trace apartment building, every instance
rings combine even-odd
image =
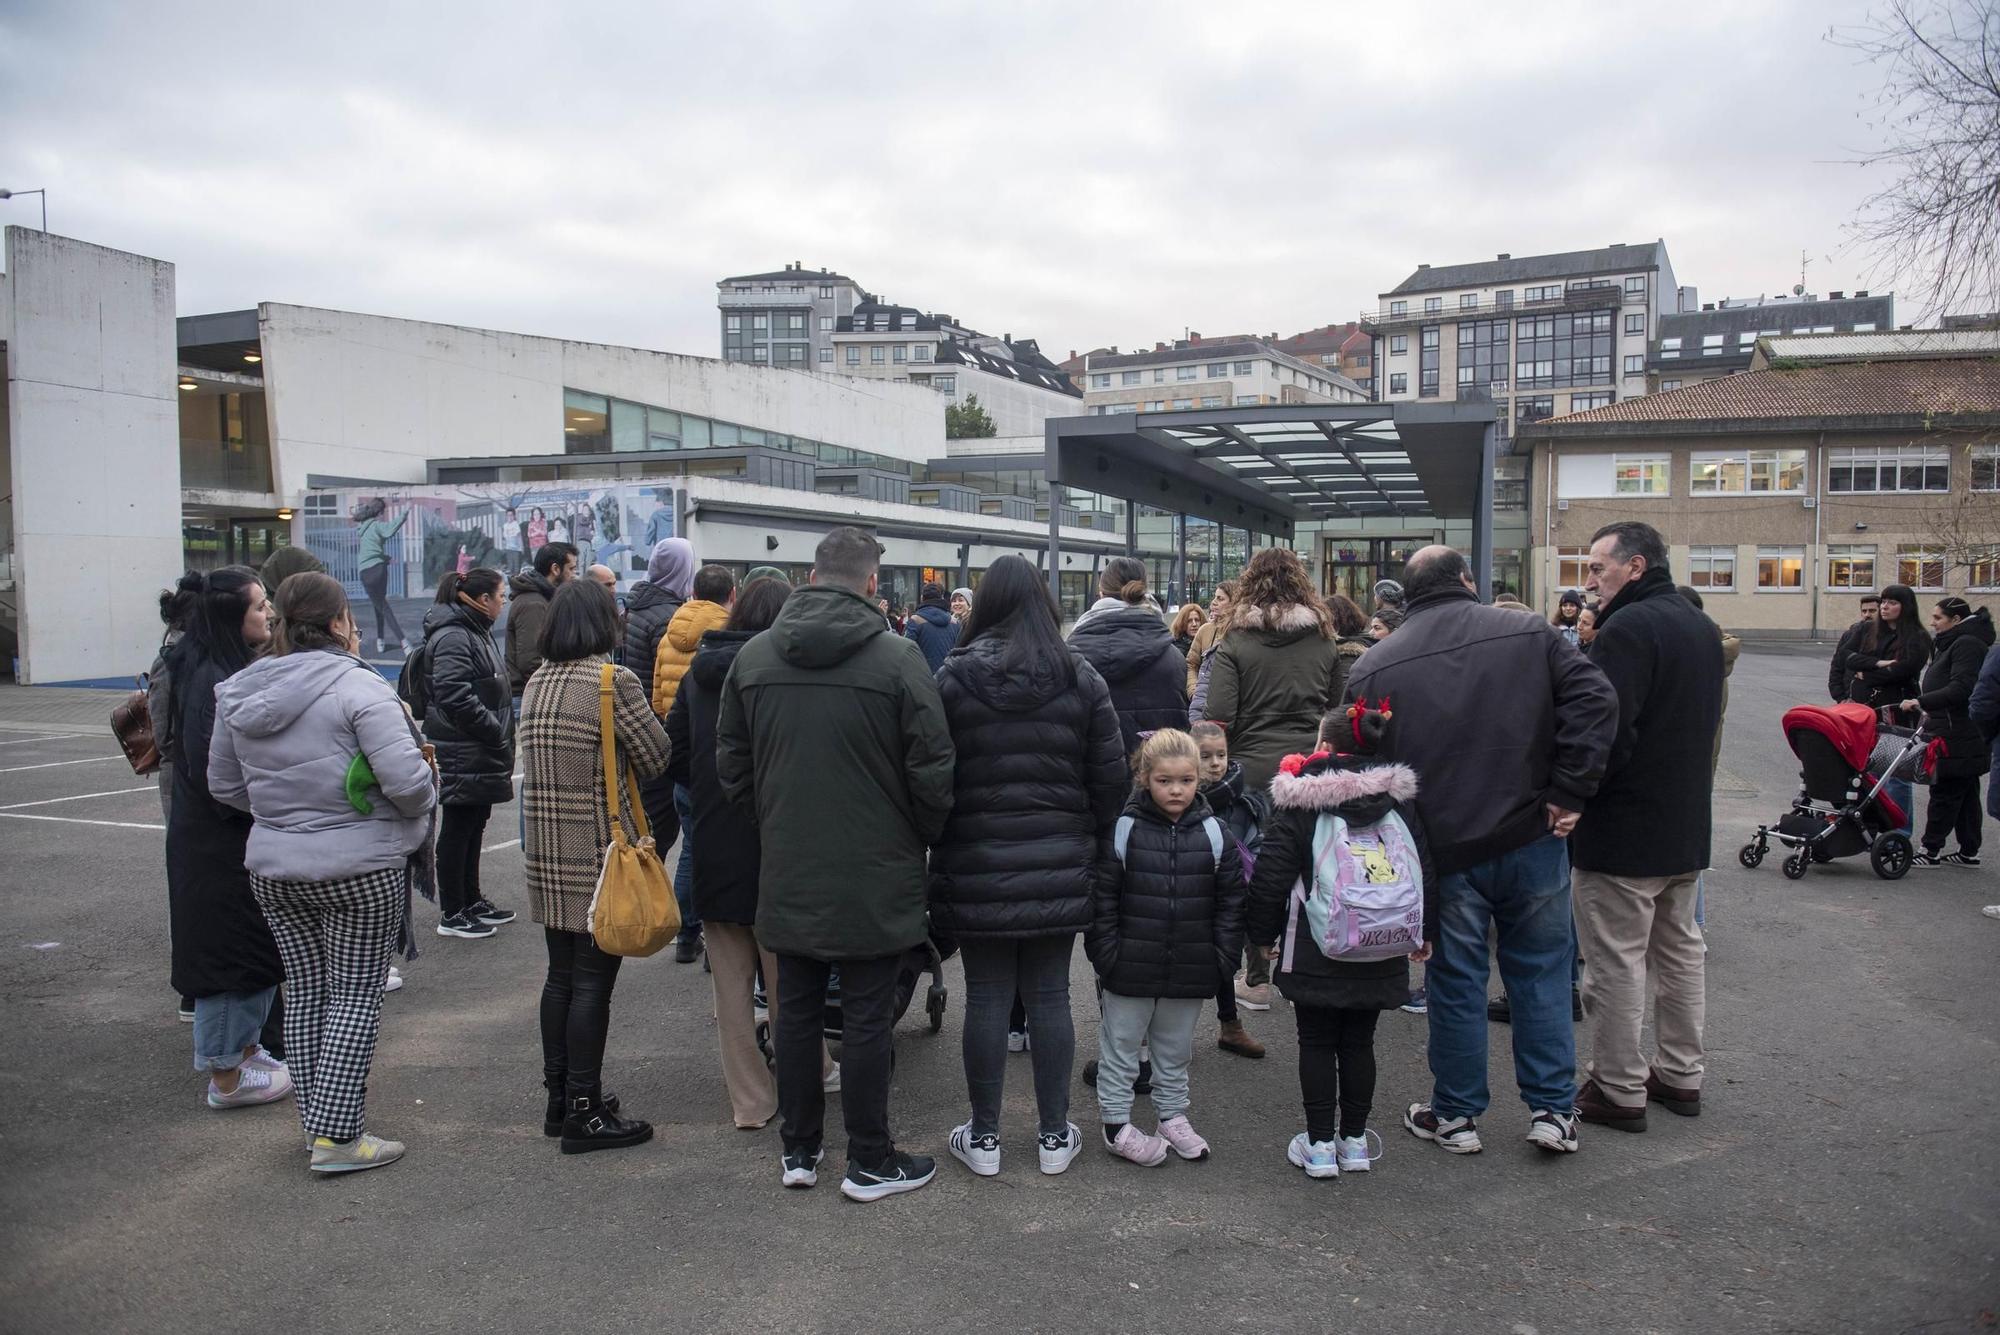
[[[1949,593],[1979,602],[2000,597],[2000,332],[1955,330],[1761,337],[1750,370],[1529,426],[1515,444],[1532,453],[1537,484],[1527,497],[1536,545],[1534,601],[1546,610],[1562,589],[1581,586],[1591,534],[1613,519],[1644,519],[1665,536],[1675,577],[1703,591],[1707,611],[1725,627],[1772,636],[1826,636],[1853,621],[1859,596],[1899,582],[1915,589],[1924,608]]]
[[[835,320],[829,364],[818,368],[849,376],[923,385],[957,402],[976,396],[981,408],[993,419],[999,437],[1039,435],[1047,418],[1078,414],[1081,392],[1067,375],[1041,352],[1036,340],[988,336],[945,315],[893,304],[868,295],[847,315]]]
[[[1368,389],[1335,371],[1277,350],[1268,340],[1238,337],[1206,341],[1197,332],[1171,345],[1159,341],[1151,351],[1090,353],[1086,359],[1083,411],[1093,414],[1187,410],[1289,403],[1368,402]]]
[[[854,280],[826,269],[810,270],[795,260],[779,271],[727,277],[717,282],[722,359],[796,370],[832,370],[832,337],[837,319],[850,314],[866,296]]]
[[[1725,300],[1663,315],[1646,364],[1649,389],[1670,390],[1750,369],[1753,351],[1760,337],[1894,331],[1894,294],[1832,291],[1824,298],[1812,294]]]

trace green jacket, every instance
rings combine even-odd
[[[377,565],[387,564],[390,559],[386,550],[388,540],[399,532],[409,517],[409,511],[405,510],[391,526],[378,517],[363,522],[358,529],[359,544],[357,564],[358,569],[364,570]]]
[[[1255,793],[1265,790],[1285,755],[1313,753],[1322,716],[1341,702],[1349,663],[1334,640],[1322,636],[1318,611],[1300,604],[1278,609],[1275,626],[1267,625],[1264,610],[1251,606],[1232,609],[1230,626],[1215,652],[1205,706],[1206,717],[1227,727],[1230,760],[1242,762],[1246,787]]]
[[[743,646],[723,686],[716,736],[716,771],[726,797],[751,811],[759,827],[761,862],[756,930],[760,944],[773,952],[829,960],[887,958],[926,939],[926,846],[940,837],[952,805],[955,754],[939,692],[916,644],[892,633],[873,604],[841,588],[817,584],[794,590],[773,625]]]

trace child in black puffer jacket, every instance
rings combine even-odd
[[[1189,730],[1200,751],[1200,793],[1224,827],[1241,858],[1246,885],[1251,879],[1270,810],[1264,794],[1246,788],[1241,764],[1230,759],[1227,732],[1221,724],[1206,720],[1193,723]],[[1218,1048],[1247,1058],[1262,1059],[1267,1049],[1245,1030],[1238,1009],[1269,1010],[1270,966],[1259,949],[1247,949],[1242,992],[1238,988],[1235,960],[1223,969],[1215,996],[1219,1023]]]
[[[1409,994],[1409,962],[1427,960],[1437,938],[1437,878],[1415,802],[1417,775],[1403,764],[1369,764],[1386,726],[1389,713],[1357,705],[1325,715],[1315,755],[1286,757],[1271,785],[1272,808],[1249,897],[1246,938],[1278,962],[1275,985],[1294,1006],[1300,1042],[1300,1080],[1308,1126],[1288,1146],[1287,1159],[1315,1179],[1369,1170],[1367,1126],[1376,1077],[1373,1039],[1380,1012],[1400,1006]],[[1421,949],[1382,960],[1330,959],[1318,948],[1297,891],[1315,876],[1314,840],[1323,816],[1337,815],[1351,831],[1373,828],[1393,814],[1407,827],[1421,872],[1423,917]]]
[[[1114,829],[1111,847],[1101,850],[1086,951],[1103,984],[1098,1092],[1106,1146],[1119,1156],[1150,1167],[1163,1161],[1169,1148],[1186,1159],[1206,1159],[1211,1149],[1188,1122],[1188,1073],[1194,1030],[1203,1002],[1214,993],[1218,974],[1241,952],[1244,884],[1235,845],[1199,793],[1199,749],[1187,732],[1163,728],[1146,739],[1133,763],[1138,783]],[[1151,1098],[1160,1119],[1158,1135],[1149,1135],[1128,1123],[1142,1044],[1149,1045],[1154,1067]]]

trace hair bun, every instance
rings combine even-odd
[[[1143,580],[1132,580],[1127,582],[1121,587],[1120,595],[1126,603],[1137,604],[1145,599],[1147,587]]]

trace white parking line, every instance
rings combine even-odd
[[[20,772],[87,763],[98,763],[111,760],[125,760],[124,754],[119,754],[75,760],[70,760],[4,768],[0,768],[0,774]]]
[[[147,787],[122,790],[113,790],[10,804],[0,807],[0,811],[5,811],[93,798],[141,793],[158,793],[156,785]]]
[[[0,746],[5,746],[57,740],[67,740],[75,738],[90,736],[94,734],[65,733],[67,734],[52,734],[44,736],[34,736],[0,741]]]
[[[166,827],[162,824],[156,824],[71,818],[22,812],[0,811],[0,818],[22,819],[63,823],[73,823],[94,826],[164,831]]]
[[[484,846],[481,851],[486,852],[498,851],[515,846],[521,843],[519,837],[498,843]]]

